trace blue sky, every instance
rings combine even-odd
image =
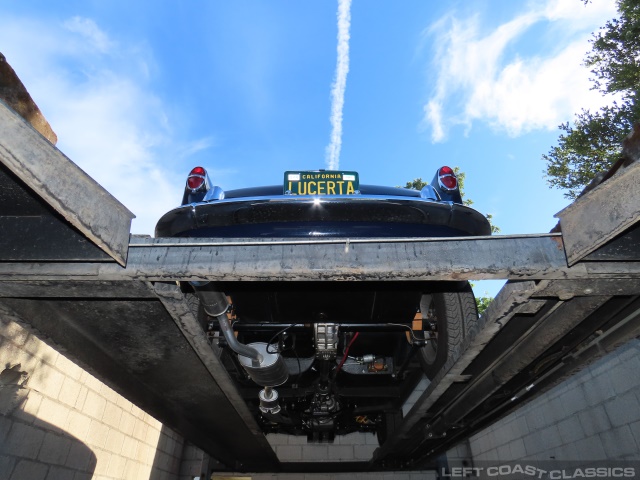
[[[64,2],[0,0],[0,50],[16,71],[58,135],[60,149],[136,214],[132,232],[151,234],[157,218],[179,204],[186,174],[197,164],[207,168],[214,183],[225,189],[281,182],[284,170],[325,168],[335,122],[333,86],[338,72],[338,3],[349,11],[348,38],[342,35],[349,52],[342,51],[343,103],[337,162],[339,168],[359,171],[361,182],[400,185],[418,176],[428,181],[441,165],[459,166],[466,174],[466,193],[480,212],[491,213],[504,234],[547,232],[557,223],[553,216],[567,204],[560,191],[546,187],[541,157],[557,141],[559,123],[572,119],[581,108],[596,108],[610,101],[590,89],[589,72],[582,64],[591,33],[615,15],[614,0],[594,0],[586,6],[579,0],[481,0],[473,1],[289,0],[183,1],[68,1]]]

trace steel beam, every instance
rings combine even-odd
[[[21,117],[9,108],[4,102],[0,101],[0,162],[8,168],[24,183],[91,241],[122,265],[126,263],[130,226],[134,215],[96,182],[78,167],[53,145],[37,132]]]
[[[557,234],[543,234],[470,238],[367,239],[362,241],[350,239],[336,239],[325,241],[282,240],[248,241],[244,239],[132,239],[127,267],[106,263],[8,263],[0,263],[0,281],[31,280],[62,280],[223,281],[403,281],[503,279],[522,280],[606,278],[637,278],[640,274],[640,263],[608,262],[584,262],[568,268],[564,254],[562,237]]]
[[[238,391],[228,373],[215,353],[214,348],[209,342],[203,329],[190,308],[184,295],[176,284],[157,283],[152,287],[160,300],[169,313],[189,344],[222,392],[244,423],[244,427],[248,429],[253,438],[245,443],[246,449],[244,463],[248,465],[252,463],[258,463],[264,469],[275,470],[279,469],[279,462],[276,455]]]
[[[638,188],[640,181],[640,162],[636,162],[579,198],[573,203],[556,215],[560,220],[569,265],[573,265],[584,257],[615,238],[640,220],[640,192]]]

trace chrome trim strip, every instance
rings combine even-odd
[[[198,247],[255,246],[290,245],[348,244],[393,243],[427,243],[449,241],[502,240],[507,239],[542,238],[562,238],[562,233],[549,233],[545,234],[528,234],[506,235],[447,237],[407,237],[389,238],[385,237],[379,238],[337,238],[322,240],[266,240],[262,241],[250,240],[246,241],[236,239],[226,242],[216,242],[203,237],[201,242],[195,241],[197,237],[189,237],[189,242],[176,242],[172,239],[164,237],[160,238],[142,237],[140,241],[152,243],[140,243],[130,242],[129,247],[149,248],[154,247]],[[165,239],[169,241],[163,243]]]
[[[371,195],[326,195],[317,196],[279,195],[281,196],[267,196],[253,197],[231,198],[225,198],[217,200],[198,202],[179,206],[173,209],[174,211],[179,209],[218,204],[241,203],[266,202],[282,202],[291,203],[295,202],[310,203],[318,205],[325,203],[334,203],[366,201],[380,201],[432,203],[439,204],[451,204],[451,202],[446,202],[418,197]],[[461,204],[454,204],[462,207],[471,208]]]

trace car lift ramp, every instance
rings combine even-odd
[[[224,464],[228,470],[266,472],[371,470],[431,468],[438,454],[558,383],[577,369],[640,333],[640,251],[639,246],[640,162],[630,162],[559,214],[562,233],[449,239],[338,239],[309,241],[221,239],[156,239],[136,236],[122,241],[122,231],[129,231],[131,214],[5,105],[0,106],[0,315],[27,326],[111,387]],[[175,282],[192,280],[326,282],[344,282],[483,279],[500,278],[509,280],[477,324],[474,334],[456,351],[396,429],[369,462],[345,464],[280,463],[220,361],[218,346],[211,345],[195,316],[192,304]],[[631,141],[625,151],[632,160],[635,156]]]

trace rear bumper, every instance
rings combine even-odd
[[[490,235],[491,231],[489,223],[482,213],[463,205],[402,197],[351,196],[347,197],[286,197],[224,200],[186,205],[170,211],[161,218],[156,227],[156,237],[304,237],[374,237],[467,236]]]

